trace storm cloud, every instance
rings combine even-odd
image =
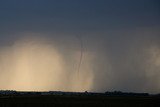
[[[80,0],[82,1],[74,0],[14,0],[1,0],[0,3],[0,69],[0,89],[31,90],[51,90],[74,91],[96,91],[101,92],[117,90],[124,91],[141,92],[158,93],[160,89],[160,19],[160,4],[158,0],[133,0],[129,1],[125,0]],[[80,61],[81,51],[83,53],[80,70],[78,67]],[[77,72],[79,70],[79,75]]]

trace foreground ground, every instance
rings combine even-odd
[[[88,106],[97,107],[160,107],[160,97],[156,96],[104,96],[98,95],[94,96],[90,95],[15,95],[13,96],[1,96],[0,99],[0,107],[53,107],[57,106],[68,107],[90,107]]]

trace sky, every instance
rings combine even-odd
[[[119,91],[138,92],[159,93],[160,87],[160,8],[160,0],[0,0],[0,89],[27,90],[43,90],[80,91],[90,91],[101,92],[119,90]]]

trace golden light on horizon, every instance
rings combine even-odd
[[[79,42],[76,46],[68,47],[77,42],[75,41],[68,46],[58,46],[61,45],[67,45],[61,41],[61,42],[57,44],[51,41],[46,38],[40,38],[41,36],[33,37],[34,34],[26,38],[19,39],[13,44],[9,46],[0,46],[0,73],[1,71],[0,80],[0,89],[5,90],[31,91],[47,91],[51,90],[56,91],[92,91],[103,92],[107,90],[122,89],[123,84],[127,81],[132,81],[137,88],[133,91],[157,92],[160,88],[159,84],[160,82],[159,76],[160,64],[160,49],[156,46],[153,45],[149,46],[143,46],[139,52],[134,50],[129,53],[127,53],[128,57],[122,57],[127,59],[123,61],[125,64],[117,63],[120,65],[114,65],[114,64],[107,53],[104,54],[103,51],[93,51],[88,49],[88,51],[83,51],[83,56],[82,61],[78,75],[78,71],[81,53]],[[138,78],[140,82],[143,78],[143,88],[139,88],[140,85],[137,86],[137,82],[135,78]],[[133,89],[129,86],[124,86],[125,87],[129,87],[128,91]],[[127,78],[133,76],[134,78]],[[136,77],[138,73],[139,77]],[[70,41],[75,39],[68,38],[72,40]]]
[[[1,61],[0,62],[0,70],[3,71],[1,76],[0,77],[0,88],[3,89],[21,90],[24,91],[45,91],[50,90],[71,91],[81,91],[90,90],[92,86],[92,81],[93,77],[92,72],[89,66],[88,66],[90,62],[89,61],[87,65],[82,65],[81,69],[82,69],[83,72],[79,75],[79,79],[77,79],[77,67],[73,68],[73,72],[68,70],[70,63],[71,62],[66,62],[63,55],[54,47],[54,45],[49,43],[45,40],[40,40],[37,38],[32,38],[30,39],[23,39],[18,41],[11,47],[1,49],[0,54]],[[78,60],[79,55],[77,52],[73,53],[73,59],[70,59],[76,61],[77,64],[79,59]]]

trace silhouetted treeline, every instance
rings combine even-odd
[[[151,94],[147,93],[140,93],[126,92],[116,91],[110,92],[108,91],[104,93],[88,92],[87,91],[83,92],[69,92],[55,91],[41,92],[31,91],[33,92],[27,91],[29,92],[25,91],[21,91],[7,90],[0,90],[0,96],[9,95],[76,95],[80,96],[87,95],[92,95],[97,96],[95,95],[108,96],[148,96]],[[156,96],[160,96],[160,94],[156,94]]]
[[[108,91],[104,93],[107,95],[111,95],[122,96],[149,96],[149,93],[140,93],[126,92],[117,91],[111,92]]]

